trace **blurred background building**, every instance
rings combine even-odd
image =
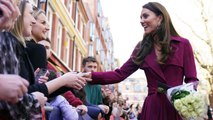
[[[110,31],[110,27],[108,23],[108,20],[103,14],[100,2],[100,0],[33,0],[34,4],[39,7],[45,10],[47,15],[50,27],[50,32],[49,30],[48,36],[51,41],[52,51],[53,55],[51,57],[52,60],[66,71],[71,71],[69,70],[77,71],[81,71],[81,62],[83,57],[89,56],[93,56],[97,59],[99,63],[98,70],[101,71],[105,71],[114,69],[118,66],[113,54],[113,39]]]
[[[142,105],[144,100],[147,95],[148,90],[147,87],[147,83],[145,78],[127,78],[127,79],[121,82],[121,84],[118,84],[118,90],[122,95],[123,98],[126,99],[128,104],[134,104],[135,107],[138,103],[141,107]]]

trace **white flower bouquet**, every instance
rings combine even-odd
[[[202,120],[206,117],[207,113],[207,106],[205,100],[205,96],[199,92],[195,90],[195,86],[199,83],[197,82],[193,82],[191,83],[190,83],[174,87],[168,89],[167,92],[167,96],[168,98],[174,106],[175,108],[183,118],[183,119],[188,120]]]

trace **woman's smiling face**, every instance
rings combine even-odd
[[[33,25],[32,34],[34,38],[35,38],[37,42],[42,40],[46,39],[47,33],[49,30],[49,25],[47,19],[47,18],[44,13],[39,14],[36,18],[36,23],[37,24]]]
[[[143,7],[141,14],[140,19],[141,17],[141,21],[140,22],[142,26],[144,29],[144,34],[148,34],[156,30],[159,25],[160,25],[162,20],[162,16],[160,15],[157,16],[155,13],[148,9],[144,8]]]
[[[36,21],[32,15],[33,13],[32,5],[28,2],[27,1],[26,6],[24,13],[24,27],[23,36],[25,37],[29,37],[31,34],[33,24],[36,24]]]

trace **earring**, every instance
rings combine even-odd
[[[157,28],[155,29],[159,30],[160,29],[160,25],[157,25]]]
[[[156,29],[159,30],[159,26],[157,26]]]

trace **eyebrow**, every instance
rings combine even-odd
[[[36,19],[38,21],[42,23],[44,22],[47,23],[47,21],[46,20]]]
[[[148,13],[144,12],[146,13],[142,13],[140,16],[140,18],[141,18],[146,15],[148,15]]]

